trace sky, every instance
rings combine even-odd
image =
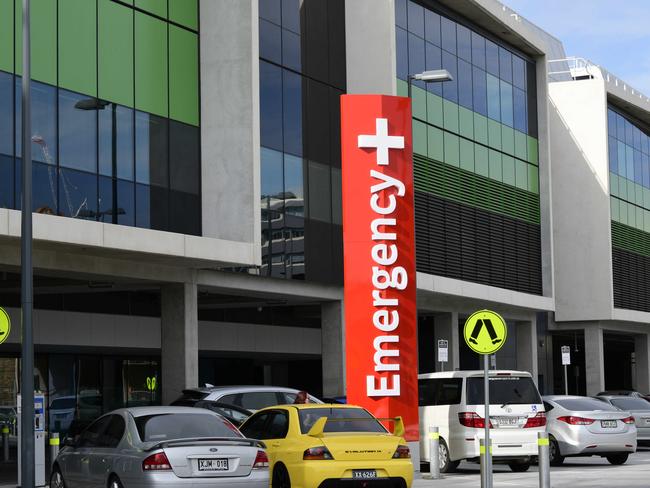
[[[567,55],[585,58],[605,68],[631,86],[650,97],[650,0],[500,0],[532,22],[562,41]]]

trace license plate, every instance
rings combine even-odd
[[[228,459],[198,459],[198,467],[199,471],[227,471],[229,468],[229,464]]]
[[[616,428],[617,424],[617,421],[613,420],[601,420],[601,427],[604,428]]]
[[[353,470],[353,478],[356,479],[372,479],[377,478],[377,474],[376,470]]]
[[[519,419],[516,417],[502,417],[498,418],[497,422],[499,426],[517,426],[519,423]]]

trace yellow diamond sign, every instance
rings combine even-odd
[[[479,354],[487,355],[492,354],[499,350],[505,343],[507,336],[507,327],[503,318],[497,313],[487,310],[481,310],[471,315],[467,320],[464,327],[464,337],[467,344],[471,349]]]
[[[11,327],[11,323],[10,318],[8,314],[4,309],[0,308],[0,344],[4,343],[8,338],[10,334]]]

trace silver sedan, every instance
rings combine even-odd
[[[648,443],[650,440],[650,402],[641,397],[614,395],[599,396],[598,398],[612,405],[620,410],[629,412],[634,418],[637,429],[637,442]]]
[[[216,487],[269,488],[268,459],[262,442],[245,438],[235,427],[222,417],[208,410],[185,407],[137,407],[116,410],[97,419],[75,439],[67,439],[54,464],[50,482],[50,488],[101,488]]]
[[[595,455],[604,457],[612,464],[618,465],[626,462],[629,454],[635,452],[637,445],[637,432],[633,419],[628,412],[624,412],[600,400],[588,397],[574,396],[543,396],[546,411],[547,429],[550,439],[550,456],[552,465],[561,465],[566,456],[591,456]]]

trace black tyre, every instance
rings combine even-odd
[[[440,437],[439,446],[439,453],[440,473],[450,473],[455,471],[459,465],[460,461],[451,461],[448,447],[445,441]]]
[[[66,485],[58,465],[55,465],[52,471],[50,478],[50,482],[49,486],[52,488],[66,488]]]
[[[532,463],[528,462],[518,462],[516,463],[510,463],[509,465],[510,469],[514,472],[524,472],[528,471]]]
[[[108,488],[123,488],[123,486],[121,482],[117,476],[112,476],[109,481],[108,486]]]
[[[563,464],[565,458],[561,454],[557,441],[553,438],[551,438],[549,444],[549,450],[550,466],[559,466]]]
[[[277,464],[273,471],[272,481],[271,488],[291,488],[290,476],[286,468],[283,464]]]
[[[614,465],[621,465],[625,463],[628,459],[629,455],[628,453],[620,453],[622,454],[618,454],[607,456],[606,457],[607,461],[611,464]]]

